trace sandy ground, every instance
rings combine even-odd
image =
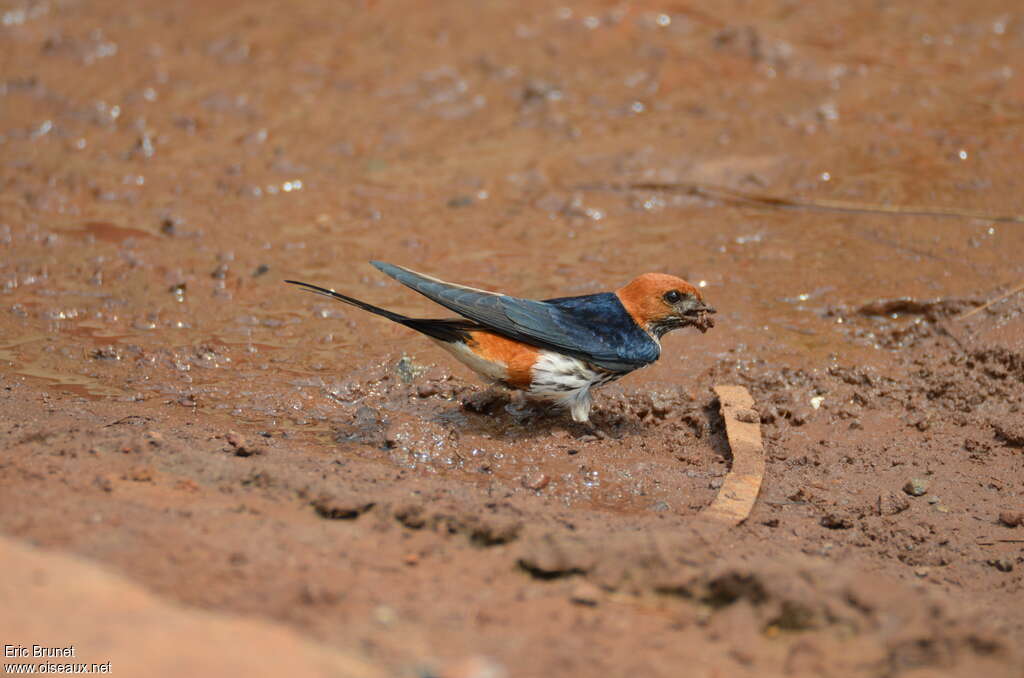
[[[2,643],[74,646],[82,661],[111,662],[115,674],[236,671],[280,676],[283,655],[296,675],[495,676],[1020,676],[1024,662],[1024,318],[1024,293],[969,313],[1024,280],[1024,225],[991,218],[773,208],[688,191],[696,183],[763,195],[1020,215],[1024,138],[1024,16],[1016,2],[810,3],[583,3],[557,8],[541,3],[137,2],[10,2],[0,10],[0,521],[4,566]],[[284,285],[283,279],[310,280],[407,314],[436,315],[439,309],[370,268],[368,259],[386,260],[467,284],[537,298],[605,291],[651,269],[687,277],[719,311],[713,331],[669,334],[660,362],[599,391],[593,418],[605,438],[589,437],[560,414],[485,395],[472,375],[412,331]],[[746,385],[760,410],[769,463],[761,496],[747,522],[712,538],[693,529],[695,515],[712,501],[731,462],[712,386]],[[231,655],[197,639],[235,638]],[[193,636],[158,635],[159,621]]]

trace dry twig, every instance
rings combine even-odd
[[[680,192],[687,194],[741,204],[777,208],[802,209],[877,214],[912,215],[952,218],[978,219],[997,222],[1024,223],[1024,215],[1002,215],[966,208],[910,205],[903,206],[866,203],[827,199],[795,198],[749,193],[725,187],[693,182],[638,182],[618,184],[593,184],[578,186],[578,190],[595,190]]]
[[[765,470],[764,450],[761,438],[759,414],[753,409],[754,401],[747,389],[741,386],[731,386],[719,385],[714,388],[719,398],[728,438],[733,457],[731,469],[727,474],[716,498],[700,515],[718,522],[736,525],[742,522],[749,516],[759,493]]]
[[[955,320],[963,320],[1011,296],[1024,290],[1024,282],[1022,282],[1010,290],[989,300],[981,305],[967,311],[956,317]]]

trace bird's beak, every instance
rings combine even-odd
[[[691,325],[697,328],[703,333],[714,326],[714,321],[710,316],[717,313],[716,309],[700,301],[695,304],[692,308],[687,310],[684,314],[684,319]]]

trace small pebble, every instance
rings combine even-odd
[[[673,404],[671,401],[658,396],[653,396],[651,402],[651,410],[653,414],[660,417],[664,417],[671,412],[673,408]]]
[[[758,424],[761,421],[760,416],[757,411],[749,408],[740,408],[735,411],[735,417],[737,421],[744,423]]]
[[[373,611],[373,617],[376,622],[383,626],[390,626],[398,621],[398,616],[394,609],[386,605],[378,605]]]
[[[503,665],[488,657],[480,655],[468,657],[457,662],[444,667],[438,674],[447,678],[507,678],[509,674]]]
[[[547,474],[541,473],[534,473],[523,477],[521,482],[522,482],[523,487],[533,490],[541,490],[549,484],[550,478]]]
[[[820,523],[823,527],[830,529],[851,529],[854,525],[853,521],[849,518],[838,514],[830,513],[821,518]]]
[[[144,466],[137,466],[128,470],[122,477],[127,480],[131,480],[137,482],[152,482],[153,478],[152,468]]]
[[[417,395],[421,398],[427,398],[437,394],[438,390],[436,385],[432,383],[425,383],[417,386]]]
[[[598,587],[591,583],[585,580],[579,582],[573,589],[570,595],[571,602],[581,605],[590,606],[596,606],[602,597],[602,592]]]
[[[1007,559],[990,559],[986,563],[999,571],[1007,573],[1013,571],[1013,562]]]
[[[929,485],[927,481],[917,478],[913,478],[904,485],[902,489],[908,495],[917,497],[925,495],[927,493]]]
[[[164,442],[164,437],[159,432],[150,430],[144,433],[142,437],[147,442],[154,447],[160,447]]]
[[[446,204],[450,208],[456,208],[467,207],[473,205],[474,201],[472,197],[467,195],[458,195],[460,196],[455,196],[449,199]]]
[[[1008,510],[1000,512],[998,519],[1000,524],[1006,527],[1016,527],[1024,525],[1024,512],[1020,511],[1010,511]]]

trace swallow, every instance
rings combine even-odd
[[[424,334],[486,380],[568,409],[574,421],[588,425],[592,402],[591,390],[657,361],[661,353],[660,339],[669,331],[690,326],[704,332],[715,325],[711,316],[717,311],[705,303],[699,290],[685,280],[663,273],[645,273],[613,292],[539,300],[525,299],[451,283],[392,264],[372,260],[371,265],[406,286],[463,317],[455,319],[411,318],[316,285],[292,280],[286,282],[373,313]]]

